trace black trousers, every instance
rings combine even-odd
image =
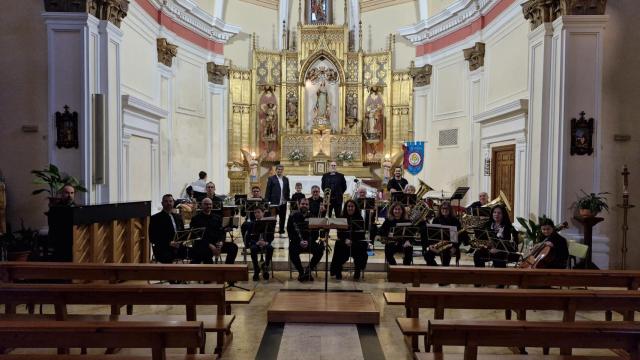
[[[160,247],[153,244],[152,249],[156,261],[160,263],[171,264],[177,259],[183,259],[187,257],[187,251],[185,247],[181,246],[177,248],[171,247]]]
[[[366,266],[367,258],[367,242],[363,241],[356,241],[352,242],[351,246],[347,246],[344,241],[336,241],[333,250],[333,255],[330,266],[331,273],[334,274],[341,272],[344,265],[351,256],[354,260],[355,269],[359,271],[363,270]]]
[[[279,233],[284,233],[285,231],[287,206],[287,205],[286,201],[284,204],[282,204],[278,207]]]
[[[489,249],[485,248],[478,248],[474,253],[474,267],[485,267],[485,263],[488,261],[492,261],[495,268],[506,268],[507,260],[507,256],[508,256],[506,252],[500,252],[493,254],[490,253]]]
[[[213,264],[213,253],[206,242],[202,242],[202,244],[198,244],[193,247],[191,254],[192,264],[198,264],[202,263],[207,264]],[[238,247],[235,243],[229,242],[224,242],[221,248],[221,253],[225,253],[227,254],[225,262],[227,264],[233,264],[237,255],[238,251]]]
[[[336,200],[337,199],[331,199],[331,203],[328,212],[329,217],[331,217],[332,211],[335,215],[335,217],[339,217],[341,216],[342,204],[342,196],[340,196],[340,198]]]
[[[304,270],[301,263],[300,254],[303,253],[311,253],[312,257],[309,266],[310,270],[314,270],[321,259],[325,250],[324,243],[320,242],[309,242],[309,245],[303,250],[298,243],[294,245],[291,241],[290,243],[289,250],[290,259],[292,263],[298,272],[302,274]]]
[[[260,271],[258,259],[258,254],[264,254],[265,258],[264,259],[265,272],[268,268],[271,263],[274,250],[270,243],[264,247],[260,247],[256,245],[252,245],[250,248],[250,254],[254,270],[254,273],[259,273]]]
[[[450,249],[446,249],[438,253],[432,251],[428,248],[423,248],[423,252],[424,258],[428,266],[439,266],[435,260],[436,257],[440,257],[442,266],[449,266],[451,259],[451,253]]]
[[[394,255],[395,253],[402,252],[403,254],[403,265],[409,265],[412,263],[413,251],[413,246],[405,247],[404,248],[403,243],[391,242],[385,245],[385,254],[386,260],[389,265],[397,265]]]

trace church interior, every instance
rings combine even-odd
[[[640,127],[634,127],[640,79],[640,3],[636,0],[4,0],[0,23],[1,108],[0,156],[0,359],[468,359],[640,359],[640,323],[634,321],[640,306],[640,244],[633,233],[640,222],[636,190],[640,188]]]

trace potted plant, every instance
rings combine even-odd
[[[541,229],[541,225],[543,221],[547,219],[546,215],[541,216],[543,217],[538,217],[538,223],[531,219],[526,219],[522,217],[517,217],[517,221],[521,226],[520,234],[525,241],[525,244],[537,244],[543,240],[543,235]],[[555,226],[555,231],[559,231],[568,227],[568,222],[562,222],[564,223]]]
[[[291,160],[294,164],[294,166],[298,166],[300,165],[300,161],[304,160],[305,156],[305,155],[302,151],[298,149],[295,149],[289,153],[289,160]]]
[[[78,179],[65,173],[61,173],[58,167],[50,163],[49,167],[42,170],[32,170],[31,173],[36,177],[33,182],[40,185],[46,185],[47,187],[38,189],[33,191],[32,194],[35,195],[46,191],[49,194],[50,206],[55,204],[56,196],[65,185],[72,185],[77,192],[87,192],[86,188],[81,185]]]
[[[11,226],[7,224],[7,233],[0,235],[0,247],[2,250],[3,258],[9,261],[27,261],[29,257],[37,246],[38,242],[38,232],[29,228],[25,228],[22,222],[21,230],[14,232],[11,231]]]
[[[608,192],[596,193],[592,193],[588,194],[583,190],[581,189],[582,194],[574,204],[574,207],[578,209],[579,215],[586,218],[589,217],[594,217],[603,210],[609,211],[607,199],[604,195],[610,194]]]

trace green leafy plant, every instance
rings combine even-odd
[[[527,243],[531,243],[535,244],[541,242],[544,238],[541,229],[541,224],[548,219],[545,214],[541,217],[538,217],[538,223],[531,219],[526,219],[522,217],[517,217],[517,221],[522,227],[520,233]],[[555,231],[559,231],[567,227],[569,223],[565,222],[555,226]]]
[[[340,152],[339,152],[336,158],[340,161],[352,161],[354,157],[354,155],[352,151],[348,151],[344,150]]]
[[[48,193],[50,197],[55,197],[66,184],[73,186],[76,191],[81,192],[85,192],[88,190],[81,185],[78,179],[65,173],[62,173],[57,166],[50,164],[48,167],[42,170],[32,170],[31,173],[36,177],[33,182],[34,183],[40,185],[45,185],[48,187],[35,190],[31,193],[34,195],[44,192]]]
[[[594,193],[587,193],[581,189],[582,195],[578,197],[578,200],[574,203],[574,207],[578,209],[589,210],[594,216],[603,210],[610,211],[607,203],[607,199],[604,195],[610,194],[608,192]]]
[[[9,253],[13,252],[32,251],[38,246],[38,232],[30,228],[25,228],[23,220],[21,223],[21,230],[13,232],[10,224],[7,224],[7,232],[1,235],[0,236],[0,248]]]

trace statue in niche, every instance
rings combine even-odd
[[[367,142],[372,143],[378,142],[382,138],[384,114],[384,104],[382,98],[379,93],[380,89],[377,87],[371,87],[370,92],[365,105],[365,122],[362,130]]]
[[[274,90],[272,86],[266,86],[264,92],[260,99],[259,110],[259,119],[262,126],[261,137],[264,142],[271,142],[276,141],[278,133],[278,128],[277,101],[274,94]]]
[[[298,122],[298,101],[296,97],[291,93],[287,98],[286,113],[286,117],[287,123],[290,128],[294,128]]]
[[[316,92],[316,101],[315,105],[313,109],[314,113],[314,126],[321,127],[325,127],[330,126],[330,107],[331,105],[329,99],[325,81],[322,81],[319,88]]]
[[[310,0],[310,23],[328,23],[327,12],[327,0]]]

